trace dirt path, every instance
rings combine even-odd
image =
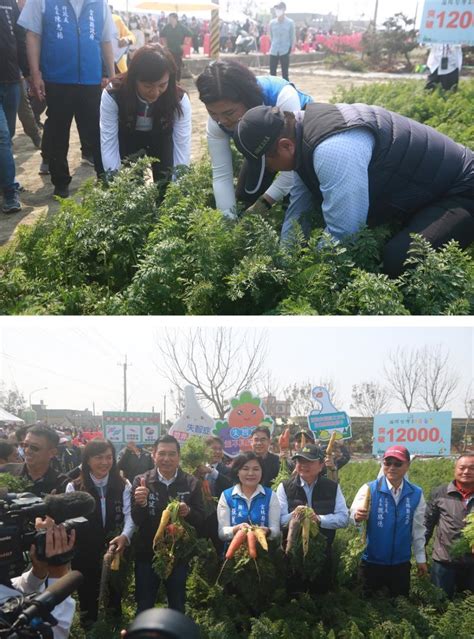
[[[23,207],[22,212],[11,216],[2,215],[0,219],[0,245],[8,242],[13,236],[19,224],[31,224],[42,215],[52,215],[59,209],[59,203],[52,198],[53,189],[49,176],[38,176],[38,171],[41,160],[40,151],[35,149],[31,141],[24,133],[18,121],[14,145],[17,179],[25,189],[21,196]],[[363,85],[372,82],[376,79],[372,73],[369,77],[358,74],[329,73],[325,76],[320,72],[314,73],[309,68],[291,69],[291,78],[300,89],[310,94],[318,101],[328,102],[337,86]],[[206,150],[205,133],[207,114],[204,106],[198,99],[197,92],[192,79],[182,81],[191,98],[193,118],[192,160],[197,162]],[[68,158],[73,179],[70,187],[72,196],[85,180],[95,175],[91,166],[82,166],[78,134],[73,124]]]

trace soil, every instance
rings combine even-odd
[[[40,151],[35,148],[29,137],[25,135],[18,121],[14,141],[14,148],[17,178],[24,190],[21,194],[23,208],[21,212],[10,216],[0,215],[0,246],[11,240],[19,224],[32,224],[42,215],[52,216],[59,209],[59,204],[53,197],[53,187],[48,176],[39,176],[38,171],[41,161]],[[290,69],[290,78],[298,88],[311,95],[317,101],[328,102],[338,86],[361,85],[379,80],[392,80],[401,79],[405,76],[390,76],[382,74],[352,74],[334,71],[316,71],[307,67]],[[181,82],[190,95],[193,113],[192,161],[198,161],[206,151],[205,131],[207,115],[204,105],[200,102],[192,79],[186,79]],[[92,167],[82,165],[78,134],[73,122],[68,157],[72,179],[70,190],[72,197],[85,180],[94,178],[95,173]]]

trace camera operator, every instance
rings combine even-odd
[[[30,549],[31,568],[18,577],[14,577],[11,581],[7,579],[1,579],[0,588],[0,607],[7,599],[21,595],[25,595],[44,590],[45,587],[49,586],[70,571],[70,564],[58,565],[52,565],[47,561],[40,561],[37,556],[34,544]],[[45,519],[37,518],[35,524],[37,529],[46,528],[46,539],[45,546],[47,559],[51,559],[56,556],[69,553],[73,548],[75,541],[75,531],[71,530],[68,534],[63,524],[57,525],[51,518],[47,517]],[[52,614],[58,623],[53,628],[53,639],[66,639],[69,635],[69,631],[72,623],[75,610],[75,601],[69,596],[52,610]]]
[[[63,493],[69,478],[52,468],[52,460],[56,456],[59,437],[55,431],[45,424],[39,423],[28,429],[22,446],[25,454],[25,464],[5,467],[2,469],[25,478],[32,482],[28,490],[39,497],[43,497],[53,492],[58,493]]]

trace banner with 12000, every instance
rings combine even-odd
[[[448,44],[461,44],[474,45],[474,0],[425,0],[419,35],[419,42],[425,44],[435,43]]]
[[[448,411],[438,412],[408,413],[398,414],[393,413],[374,416],[373,445],[373,455],[382,455],[387,448],[393,445],[401,445],[406,447],[411,454],[441,456],[450,454],[451,442],[451,430],[452,414]]]

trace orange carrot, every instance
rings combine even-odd
[[[280,450],[286,450],[289,448],[290,438],[290,430],[288,427],[279,437],[279,444]]]
[[[212,493],[210,487],[209,481],[207,479],[203,479],[202,482],[202,489],[205,497],[208,498],[212,498]]]
[[[249,556],[253,559],[257,559],[257,539],[255,534],[253,530],[249,530],[247,534],[247,539]]]
[[[245,540],[247,535],[247,530],[244,528],[240,528],[234,536],[228,548],[225,556],[226,560],[231,559],[234,555],[237,549],[243,544]]]

